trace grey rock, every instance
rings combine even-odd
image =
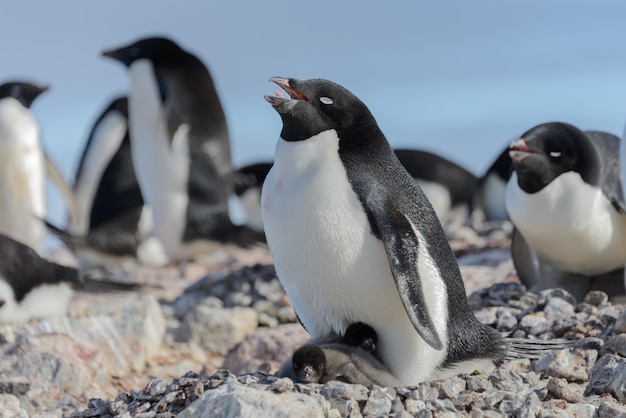
[[[369,415],[377,417],[384,416],[388,415],[391,411],[392,404],[391,400],[385,397],[379,397],[371,396],[367,401],[361,413],[366,416]]]
[[[421,400],[411,399],[407,399],[405,402],[405,408],[408,413],[414,416],[419,412],[426,409],[426,404],[425,402]]]
[[[622,309],[621,313],[618,317],[615,323],[614,330],[617,333],[626,333],[626,309]]]
[[[12,377],[0,376],[0,393],[16,395],[22,395],[26,393],[30,387],[30,383],[29,379],[24,376],[14,376]]]
[[[626,406],[622,403],[618,403],[611,399],[603,399],[599,406],[597,410],[598,414],[598,418],[613,418],[618,417],[622,418],[626,417]]]
[[[485,374],[478,374],[476,375],[471,375],[467,377],[466,382],[466,386],[468,390],[475,392],[484,392],[493,389],[493,386]]]
[[[562,299],[568,302],[575,307],[577,304],[576,299],[571,293],[564,289],[560,288],[549,289],[543,290],[538,293],[537,300],[537,305],[542,308],[547,304],[549,300],[556,298]]]
[[[183,320],[176,334],[177,342],[194,342],[208,352],[225,355],[232,348],[258,327],[258,314],[254,309],[237,307],[220,309],[204,305],[196,305],[189,310]]]
[[[204,392],[200,398],[178,415],[179,418],[210,417],[239,417],[243,416],[266,417],[324,417],[330,410],[330,404],[321,397],[314,397],[292,392],[278,394],[267,391],[257,390],[229,381],[212,390]]]
[[[26,410],[23,409],[18,398],[12,394],[0,393],[0,416],[3,418],[28,418],[29,416]]]
[[[536,327],[546,322],[546,318],[544,312],[533,312],[533,313],[523,316],[520,322],[520,326],[528,329]]]
[[[574,316],[575,312],[575,303],[573,304],[569,301],[566,300],[559,297],[555,297],[548,300],[545,305],[544,310],[547,319],[568,319]]]
[[[626,333],[622,333],[611,338],[605,343],[603,347],[604,351],[620,355],[622,357],[626,357]]]
[[[594,394],[604,394],[608,393],[612,395],[620,402],[626,402],[626,359],[620,357],[612,354],[604,354],[589,371],[589,382],[586,390],[585,395]]]
[[[351,384],[335,381],[331,381],[324,385],[320,386],[320,394],[327,399],[333,398],[346,399],[351,399],[357,401],[365,401],[369,399],[369,391],[365,386],[356,384]]]
[[[609,297],[604,291],[595,290],[589,292],[585,297],[583,302],[597,307],[607,304]]]
[[[534,363],[534,371],[541,373],[545,376],[561,377],[571,381],[577,381],[582,382],[586,381],[588,377],[587,372],[587,365],[584,359],[569,350],[561,350],[544,355]]]
[[[535,392],[531,390],[528,394],[523,404],[515,414],[515,418],[525,418],[536,417],[541,409],[541,402],[539,398]]]
[[[550,378],[548,382],[546,387],[549,393],[559,399],[562,399],[568,402],[573,403],[579,403],[583,402],[583,398],[581,394],[574,391],[572,389],[568,383],[565,379]]]
[[[514,313],[509,310],[501,310],[498,316],[496,328],[501,331],[510,331],[517,327],[518,323],[517,317]]]

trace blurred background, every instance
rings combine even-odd
[[[168,36],[209,66],[228,118],[234,166],[271,159],[281,126],[280,118],[262,97],[275,91],[275,86],[266,82],[270,77],[327,78],[348,88],[368,105],[392,145],[434,151],[481,175],[508,142],[539,123],[560,120],[587,129],[604,130],[621,136],[626,119],[626,1],[474,1],[470,2],[362,1],[357,2],[265,0],[259,2],[131,0],[50,2],[46,1],[3,3],[0,45],[0,83],[17,79],[52,87],[34,103],[33,110],[42,127],[44,147],[71,183],[91,126],[112,97],[124,93],[128,82],[124,67],[99,55],[105,49],[118,47],[150,35]],[[51,191],[48,204],[50,220],[62,226],[66,220],[65,208],[57,194]]]

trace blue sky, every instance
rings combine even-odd
[[[477,1],[467,2],[367,1],[353,2],[323,1],[307,2],[268,0],[258,2],[145,0],[94,2],[78,1],[49,2],[42,1],[4,4],[0,44],[0,83],[17,78],[51,86],[32,107],[42,127],[44,145],[68,179],[72,179],[91,125],[110,98],[125,91],[128,81],[122,65],[99,56],[101,51],[150,35],[166,35],[201,58],[211,71],[226,111],[232,140],[233,159],[236,165],[270,159],[281,127],[279,118],[262,97],[276,89],[266,81],[273,76],[304,78],[321,77],[338,82],[357,94],[370,108],[392,145],[433,150],[480,174],[507,143],[538,123],[556,120],[572,123],[582,128],[602,130],[621,135],[626,118],[626,54],[624,49],[626,1]],[[66,216],[57,196],[50,195],[50,219],[61,223]]]

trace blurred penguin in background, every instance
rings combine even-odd
[[[0,86],[0,232],[34,249],[39,252],[46,230],[40,220],[44,218],[46,213],[46,196],[45,192],[46,164],[40,137],[40,127],[30,108],[34,100],[49,88],[25,82],[8,82]]]
[[[246,226],[233,225],[229,212],[229,198],[233,191],[233,172],[231,164],[229,136],[225,116],[211,76],[205,65],[194,55],[184,50],[170,39],[154,37],[142,39],[120,48],[104,52],[103,55],[121,62],[127,67],[130,80],[129,101],[129,124],[133,162],[143,198],[151,206],[154,219],[154,235],[162,244],[168,256],[175,260],[191,259],[210,252],[217,243],[231,242],[245,247],[265,238]]]

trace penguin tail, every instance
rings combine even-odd
[[[505,352],[504,359],[507,360],[532,359],[537,359],[551,352],[557,351],[575,346],[578,341],[572,340],[543,340],[519,338],[514,338],[504,337]]]
[[[114,293],[135,292],[145,287],[141,284],[125,282],[102,279],[88,276],[89,275],[84,275],[80,280],[77,290],[79,290],[91,293]]]
[[[54,225],[48,221],[44,219],[40,221],[42,221],[48,230],[65,244],[69,248],[73,250],[78,247],[87,245],[87,238],[73,235],[66,231]]]

